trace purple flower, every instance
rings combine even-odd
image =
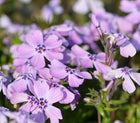
[[[134,80],[139,86],[140,84],[140,73],[135,72],[137,71],[137,70],[126,67],[122,68],[121,68],[114,70],[109,71],[108,76],[112,78],[119,78],[123,79],[123,84],[122,85],[124,90],[128,92],[129,93],[133,93],[135,90],[135,85],[134,85],[132,80]]]
[[[134,24],[138,24],[140,22],[140,18],[139,13],[140,15],[140,8],[139,10],[140,6],[140,1],[138,0],[134,1],[122,0],[121,2],[120,9],[125,12],[130,13],[130,14],[125,17],[127,20]]]
[[[118,33],[114,33],[116,34],[111,34],[106,38],[111,40],[110,41],[111,47],[110,47],[112,51],[119,47],[120,49],[120,54],[125,57],[130,57],[128,56],[132,57],[136,54],[136,50],[134,46],[133,45],[125,35]]]
[[[6,112],[9,110],[3,107],[0,107],[0,122],[3,123],[7,123],[8,121],[8,117],[7,119]]]
[[[40,77],[45,79],[52,84],[53,83],[58,83],[59,81],[60,80],[54,77],[50,74],[50,69],[48,68],[44,68],[39,70],[39,75]]]
[[[129,41],[128,37],[120,33],[107,33],[103,32],[102,27],[101,29],[100,24],[94,14],[92,14],[91,17],[93,24],[97,29],[100,37],[101,39],[101,41],[105,49],[106,57],[106,63],[108,64],[112,63],[112,59],[113,59],[115,54],[118,49],[120,49],[120,54],[125,57],[129,57],[129,56],[133,57],[136,53],[136,50],[132,43]]]
[[[12,23],[8,16],[4,14],[2,16],[1,14],[0,21],[0,27],[3,28],[8,28]],[[4,0],[2,0],[2,1],[3,1]]]
[[[89,53],[81,48],[77,45],[74,45],[72,48],[72,52],[75,56],[75,60],[78,66],[80,65],[86,68],[93,68],[93,64],[97,70],[102,73],[107,73],[110,69],[110,67],[102,63],[106,62],[105,61],[105,55],[104,53],[92,54]]]
[[[72,92],[71,91],[68,87],[68,89],[62,85],[57,83],[48,82],[48,83],[50,86],[51,87],[57,87],[61,88],[61,90],[63,93],[63,97],[61,101],[58,102],[62,104],[67,104],[72,103],[75,97],[75,94]]]
[[[11,87],[13,91],[16,92],[23,92],[27,90],[29,87],[31,91],[31,87],[33,86],[33,81],[35,81],[32,75],[33,74],[22,74],[24,75],[20,75],[17,79],[16,77],[16,80],[15,80],[9,85],[10,89]]]
[[[45,80],[39,80],[35,82],[34,85],[32,92],[33,95],[31,96],[25,93],[13,93],[10,99],[11,103],[14,104],[18,103],[27,102],[27,103],[20,107],[20,110],[26,111],[26,112],[30,113],[33,118],[37,116],[38,117],[40,122],[44,122],[46,119],[50,118],[51,123],[58,123],[60,118],[61,120],[62,118],[61,111],[57,108],[52,105],[54,103],[61,101],[63,98],[63,93],[59,87],[52,87],[50,88],[48,84],[47,84]]]
[[[125,18],[124,17],[116,16],[114,17],[114,21],[115,21],[117,25],[117,30],[118,28],[119,32],[124,33],[128,33],[132,32],[133,28],[133,24]],[[123,26],[122,27],[122,25],[123,25]]]
[[[89,12],[90,9],[93,13],[95,12],[99,10],[97,9],[103,9],[103,4],[101,0],[79,0],[74,4],[73,9],[74,11],[81,14],[85,14]]]
[[[140,37],[139,39],[140,35],[140,27],[139,25],[136,31],[133,35],[132,40],[132,42],[135,47],[137,51],[140,51]]]
[[[75,96],[74,100],[73,100],[70,105],[71,107],[72,112],[76,107],[76,104],[78,104],[78,101],[81,96],[79,92],[71,87],[69,87],[69,89]]]
[[[6,0],[0,0],[0,4],[3,4],[5,1]]]
[[[84,79],[90,79],[92,78],[90,74],[87,72],[80,72],[79,70],[75,69],[73,69],[65,65],[57,60],[53,60],[51,63],[50,67],[50,71],[51,75],[59,79],[66,79],[71,87],[79,87],[79,85],[81,85],[83,83]]]
[[[39,121],[35,116],[34,120],[28,113],[23,111],[13,112],[3,107],[0,107],[0,119],[1,123],[38,123]],[[43,121],[42,123],[44,123]]]
[[[63,57],[62,53],[58,52],[57,49],[57,48],[61,46],[62,42],[58,38],[56,35],[49,35],[47,39],[44,42],[43,37],[43,35],[41,31],[39,30],[32,30],[25,36],[25,40],[23,44],[19,45],[16,46],[12,48],[11,52],[13,52],[13,57],[19,58],[22,59],[29,59],[32,66],[38,68],[43,68],[45,65],[45,61],[44,57],[50,61],[54,59],[62,59]]]
[[[42,9],[42,18],[47,22],[52,23],[53,18],[53,14],[58,14],[58,15],[62,13],[63,12],[63,8],[58,4],[60,4],[60,0],[51,0],[48,5],[45,5]]]
[[[12,90],[8,89],[7,88],[10,83],[11,79],[11,78],[7,76],[0,71],[0,92],[3,91],[3,93],[8,99],[11,95],[10,91]]]
[[[90,32],[88,28],[84,26],[85,27],[79,27],[75,25],[72,21],[66,21],[64,24],[60,25],[54,27],[54,30],[58,32],[62,35],[64,36],[68,36],[69,38],[68,37],[69,43],[74,44],[72,43],[80,44],[86,39],[84,39],[87,35],[87,38],[90,34]]]

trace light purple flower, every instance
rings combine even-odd
[[[133,40],[131,40],[137,51],[140,51],[140,37],[139,39],[140,35],[140,27],[139,25],[135,33],[133,34],[132,39]]]
[[[62,59],[63,57],[62,53],[56,50],[61,46],[62,42],[61,39],[60,41],[56,35],[49,35],[47,39],[44,41],[43,39],[43,35],[41,31],[39,30],[32,30],[25,36],[25,40],[23,44],[19,45],[16,46],[11,49],[12,54],[13,52],[13,57],[23,59],[28,59],[30,60],[30,64],[34,67],[39,68],[37,69],[42,68],[45,66],[45,61],[44,57],[50,61],[54,59]]]
[[[68,88],[70,87],[67,88],[64,86],[58,83],[50,82],[48,82],[48,83],[51,89],[51,87],[56,87],[60,88],[63,93],[63,97],[61,101],[58,102],[62,104],[67,104],[72,103],[75,98],[75,94]]]
[[[3,123],[7,123],[8,121],[8,119],[5,113],[9,110],[3,107],[0,107],[0,122]]]
[[[51,63],[50,67],[50,71],[51,75],[55,77],[55,78],[62,79],[66,79],[71,87],[78,87],[83,83],[84,79],[90,79],[92,78],[90,74],[87,72],[81,72],[77,69],[73,69],[65,65],[57,60],[53,60]]]
[[[135,85],[134,85],[132,80],[134,80],[139,86],[140,84],[140,73],[135,72],[137,71],[137,70],[126,67],[122,68],[119,68],[115,70],[110,70],[108,74],[109,77],[114,78],[119,78],[123,79],[123,84],[122,84],[124,91],[127,91],[129,93],[133,93],[134,92],[136,88],[135,89]]]
[[[32,75],[33,74],[24,74],[22,75],[21,75],[12,82],[9,86],[11,88],[13,88],[11,89],[15,92],[23,92],[29,89],[27,88],[30,88],[30,91],[32,87],[34,82],[32,81],[36,81],[35,80]]]
[[[74,89],[71,87],[69,87],[69,89],[75,96],[75,97],[71,103],[70,105],[71,107],[72,112],[76,107],[76,104],[78,104],[78,101],[81,96],[79,92],[77,91],[79,90]]]
[[[47,4],[49,5],[45,5],[42,9],[42,18],[47,22],[52,23],[54,13],[55,14],[57,14],[58,15],[62,13],[63,11],[63,9],[60,5],[60,0],[52,0]]]
[[[39,74],[40,77],[47,80],[48,82],[52,84],[53,83],[59,83],[59,79],[58,79],[54,77],[50,74],[50,69],[48,68],[42,68],[44,69],[40,69],[38,74]]]
[[[116,16],[115,15],[114,20],[116,23],[117,29],[118,27],[119,32],[124,33],[128,33],[132,32],[133,28],[133,24],[125,18],[124,17]],[[122,25],[123,25],[123,26],[122,27]]]
[[[130,14],[125,17],[127,20],[134,24],[138,24],[140,21],[140,15],[139,17],[140,12],[139,7],[140,9],[140,1],[138,0],[134,1],[122,0],[121,2],[120,9],[125,12],[130,13]]]
[[[124,57],[128,58],[129,56],[132,57],[136,54],[136,50],[132,43],[129,41],[128,37],[120,33],[114,33],[116,34],[111,34],[106,38],[110,40],[110,44],[111,44],[110,48],[112,51],[117,49],[115,48],[120,48],[120,54]]]
[[[95,12],[99,9],[103,9],[103,4],[101,0],[79,0],[74,4],[73,8],[73,12],[74,11],[81,14],[85,14],[89,12],[90,9],[93,13]]]
[[[0,107],[0,122],[3,123],[37,123],[40,121],[38,120],[37,122],[37,118],[35,118],[33,119],[28,113],[23,111],[13,112],[6,108],[2,107]],[[43,121],[42,123],[44,123]]]
[[[90,31],[86,26],[80,27],[76,26],[72,21],[66,21],[64,24],[60,25],[54,27],[54,30],[58,32],[62,35],[64,36],[68,36],[69,43],[71,44],[76,43],[76,44],[80,44],[86,40],[85,37],[89,37],[91,35]]]
[[[0,0],[0,4],[3,4],[5,1],[6,0]]]
[[[72,48],[72,52],[75,56],[75,60],[78,66],[80,65],[86,68],[93,68],[93,64],[97,70],[102,73],[107,73],[110,69],[110,67],[102,63],[106,62],[105,61],[105,54],[103,53],[93,54],[89,53],[81,48],[77,45],[74,45]]]
[[[8,85],[9,85],[11,80],[13,79],[11,78],[8,76],[7,76],[0,71],[0,93],[2,91],[4,95],[8,98],[11,96],[10,89],[7,89]]]
[[[109,33],[104,32],[100,26],[101,26],[96,17],[93,13],[91,16],[91,17],[93,25],[97,28],[99,35],[101,39],[101,41],[105,49],[106,57],[106,59],[113,59],[110,57],[115,57],[113,56],[116,51],[120,48],[120,54],[125,57],[130,57],[128,56],[132,57],[136,54],[136,50],[132,43],[129,41],[128,37],[124,35],[121,33],[113,33],[107,32]]]
[[[34,83],[34,90],[32,90],[32,94],[34,94],[31,96],[25,93],[13,93],[11,98],[10,99],[11,103],[14,104],[25,102],[27,102],[27,103],[20,107],[20,110],[26,111],[26,112],[30,113],[32,117],[38,117],[40,122],[44,122],[46,119],[50,118],[51,123],[58,123],[60,118],[61,120],[62,118],[61,111],[57,108],[52,105],[54,103],[61,101],[63,98],[63,93],[59,87],[52,87],[50,88],[48,84],[47,84],[45,80],[39,80]]]
[[[12,23],[10,19],[7,15],[3,14],[2,16],[1,14],[0,21],[0,27],[3,28],[8,28]]]

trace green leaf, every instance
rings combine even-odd
[[[105,113],[103,109],[103,106],[101,104],[98,108],[98,112],[100,113],[102,117],[105,117]]]
[[[115,111],[119,109],[119,107],[113,108],[108,107],[104,108],[105,110],[110,112]]]
[[[110,104],[117,105],[123,104],[127,102],[126,100],[112,100],[111,99]]]
[[[13,35],[15,36],[11,38],[12,42],[13,45],[20,44],[22,43],[18,34],[15,34],[17,35]]]

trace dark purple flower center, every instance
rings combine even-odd
[[[88,54],[88,56],[90,60],[94,60],[95,62],[96,58],[96,55]]]
[[[126,74],[130,74],[131,73],[131,69],[127,68],[129,67],[125,67],[120,70]]]
[[[37,51],[35,52],[42,53],[46,51],[46,49],[45,45],[40,44],[38,45],[37,46],[35,49]]]
[[[42,98],[40,98],[39,101],[38,106],[39,104],[39,108],[44,109],[48,106],[48,101],[46,99]]]
[[[68,67],[66,67],[65,70],[67,73],[72,74],[76,71],[75,70]]]
[[[32,74],[23,74],[25,75],[21,75],[21,79],[28,80],[32,78],[33,77]]]

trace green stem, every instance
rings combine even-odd
[[[101,116],[99,112],[98,113],[98,123],[101,123]]]

